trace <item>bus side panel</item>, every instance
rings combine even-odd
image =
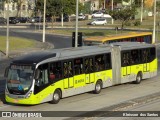
[[[103,71],[99,71],[101,72],[95,72],[95,85],[98,80],[102,80],[103,81],[104,80],[105,72]]]
[[[151,77],[153,77],[157,75],[158,67],[158,59],[156,58],[155,60],[150,63],[150,71]]]
[[[63,79],[63,88],[66,89],[69,87],[69,82],[68,78],[64,78],[66,79]]]
[[[95,73],[90,73],[90,83],[94,83],[95,79]]]
[[[74,88],[76,88],[80,87],[85,86],[85,74],[80,74],[82,75],[78,75],[74,76]]]
[[[104,70],[103,83],[103,88],[107,87],[112,86],[112,70],[106,70],[105,72]]]

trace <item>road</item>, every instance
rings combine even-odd
[[[132,104],[132,100],[144,96],[152,95],[160,92],[160,87],[159,89],[160,83],[160,72],[159,70],[158,75],[158,76],[153,78],[142,81],[140,85],[133,84],[129,84],[131,83],[111,87],[104,89],[103,89],[101,93],[97,95],[98,94],[87,93],[70,97],[62,99],[59,104],[54,104],[44,103],[39,105],[31,106],[18,105],[8,104],[0,104],[0,111],[48,111],[80,111],[75,114],[80,115],[82,111],[95,111],[103,109],[108,109],[112,107],[112,106],[116,106],[120,104],[121,103],[126,103],[130,100]],[[158,106],[159,102],[157,99],[157,103],[154,101],[143,106],[137,107],[132,107],[127,110],[131,110],[141,110],[150,110],[152,109],[148,109],[153,105],[152,111],[153,110],[157,110],[158,108],[160,111],[160,107]],[[61,120],[64,118],[59,117],[56,117],[52,118],[46,118],[48,119],[57,120],[57,119]],[[65,112],[60,112],[60,114],[65,114]],[[17,120],[17,118],[12,118],[12,120]],[[69,41],[65,41],[65,38],[63,45],[64,43]],[[1,118],[1,120],[5,119],[7,118]],[[121,118],[126,120],[128,118]],[[159,56],[160,58],[159,53],[158,51],[158,58]],[[105,120],[107,118],[101,118]],[[35,118],[29,118],[32,119],[37,119]],[[57,40],[59,42],[60,40],[61,39]],[[134,120],[139,119],[135,118],[137,119],[132,119]],[[17,35],[17,33],[14,34]],[[158,50],[159,51],[159,47]]]
[[[72,43],[71,44],[72,39],[71,36],[54,35],[51,34],[46,34],[46,42],[52,43],[55,47],[56,48],[62,48],[71,47]],[[39,33],[33,30],[32,32],[28,32],[31,30],[27,29],[20,29],[10,28],[10,30],[9,35],[11,36],[20,37],[24,38],[31,39],[39,41],[42,41],[42,33]],[[6,29],[2,28],[1,30],[0,28],[0,35],[6,36]]]

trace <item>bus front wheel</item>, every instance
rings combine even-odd
[[[100,81],[96,81],[98,82],[96,83],[94,92],[95,94],[99,94],[101,92],[102,86],[102,81],[98,80]]]
[[[136,77],[136,81],[133,82],[136,84],[140,84],[140,83],[142,79],[142,74],[143,73],[139,72]]]
[[[57,88],[53,94],[53,98],[51,102],[49,103],[56,104],[60,101],[61,97],[61,91],[58,89]]]

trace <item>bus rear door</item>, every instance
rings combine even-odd
[[[93,83],[95,79],[94,75],[93,71],[94,73],[94,61],[93,57],[87,57],[85,58],[84,59],[84,65],[85,79],[85,83],[88,84]]]
[[[122,75],[125,81],[123,82],[125,82],[129,81],[129,77],[131,73],[130,59],[130,51],[126,51],[122,52],[122,60],[121,58],[122,62],[121,60],[122,68]]]

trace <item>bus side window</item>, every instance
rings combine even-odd
[[[132,65],[137,64],[139,63],[140,59],[139,50],[131,50],[131,60],[130,61]]]
[[[68,61],[70,62],[64,62],[63,65],[63,77],[65,78],[73,76],[73,66],[72,61]]]
[[[48,64],[45,64],[41,65],[38,67],[41,71],[39,81],[39,86],[43,86],[49,83],[48,74]]]
[[[105,64],[104,66],[105,60],[104,55],[99,55],[95,56],[95,70],[97,71],[101,71],[105,69]]]
[[[106,56],[106,61],[105,68],[106,70],[111,69],[111,54],[109,53],[107,54],[106,54],[105,58]]]
[[[141,49],[141,55],[142,53],[141,57],[142,56],[141,60],[142,58],[142,63],[146,63],[149,62],[150,53],[150,49]]]
[[[86,73],[90,73],[94,72],[93,58],[85,58],[84,61],[84,72]]]
[[[50,63],[50,66],[49,77],[51,81],[54,81],[62,78],[62,73],[61,66],[61,62],[53,62],[55,63]]]
[[[122,62],[121,60],[122,67],[124,67],[130,65],[131,58],[130,57],[130,52],[128,51],[124,51],[126,52],[122,52],[122,60],[121,58]]]
[[[150,61],[148,62],[152,62],[156,57],[156,49],[154,48],[150,48]]]
[[[78,58],[74,60],[74,75],[78,75],[83,73],[83,59],[82,58]]]

